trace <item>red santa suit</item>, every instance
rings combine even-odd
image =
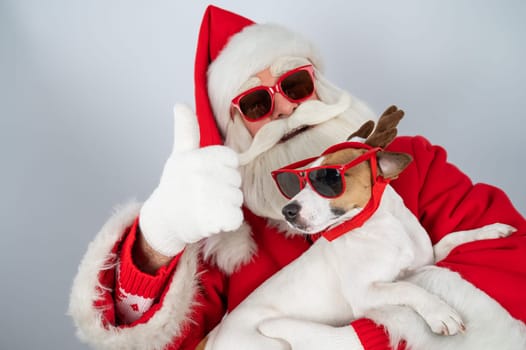
[[[286,237],[275,228],[268,225],[267,220],[245,210],[246,229],[243,236],[225,240],[216,247],[211,259],[203,259],[202,244],[190,244],[166,266],[153,275],[142,272],[133,264],[132,251],[138,230],[139,203],[133,203],[122,208],[107,222],[89,247],[74,282],[69,310],[75,320],[80,338],[100,348],[193,349],[221,319],[227,310],[231,310],[267,278],[296,258],[311,245],[303,236]],[[450,232],[472,229],[497,222],[513,225],[518,231],[508,238],[472,242],[456,248],[438,264],[447,276],[460,274],[471,294],[507,311],[509,318],[496,316],[495,322],[513,327],[526,336],[526,329],[521,321],[526,323],[526,221],[500,189],[484,184],[474,184],[459,169],[447,162],[445,149],[432,145],[423,137],[399,137],[389,146],[390,150],[409,153],[415,160],[392,185],[425,228],[434,244]],[[221,143],[220,132],[212,115],[206,92],[202,87],[206,81],[206,67],[222,47],[209,54],[198,51],[196,66],[196,85],[197,113],[200,125],[202,146]],[[390,349],[388,337],[384,329],[366,318],[351,322],[365,349]],[[221,10],[212,7],[207,10],[200,33],[200,46],[210,30],[211,16],[223,14]],[[243,18],[231,32],[237,32],[243,27],[252,23]],[[121,321],[131,317],[135,320],[129,324]],[[486,305],[480,304],[482,314]]]

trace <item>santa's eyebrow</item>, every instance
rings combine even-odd
[[[283,57],[278,59],[273,63],[271,64],[270,69],[271,76],[278,77],[287,72],[291,70],[311,63],[305,58],[293,57]]]

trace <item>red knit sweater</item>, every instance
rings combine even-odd
[[[526,306],[523,293],[526,288],[526,221],[514,208],[505,194],[499,189],[483,184],[473,185],[469,179],[454,166],[446,162],[446,153],[442,148],[430,145],[423,137],[399,137],[389,146],[390,150],[410,153],[415,158],[413,162],[392,185],[404,200],[406,205],[418,218],[429,234],[433,244],[450,232],[475,228],[497,222],[509,224],[517,228],[517,232],[508,238],[473,242],[457,248],[438,265],[459,272],[462,277],[482,290],[498,302],[515,318],[526,322]],[[192,316],[194,322],[184,327],[183,335],[173,340],[170,349],[194,349],[197,344],[221,319],[226,310],[231,310],[267,278],[296,258],[309,248],[309,243],[301,237],[286,238],[274,229],[267,226],[265,220],[246,211],[245,218],[251,225],[258,250],[253,260],[228,277],[217,268],[201,262],[201,293],[195,296],[199,306],[195,307]],[[132,327],[147,321],[162,305],[170,276],[177,271],[177,256],[169,266],[161,268],[154,277],[141,272],[132,264],[131,253],[137,230],[137,219],[114,249],[120,256],[120,273],[116,285],[113,271],[106,271],[100,275],[101,282],[112,289],[151,298],[153,304],[142,316],[132,323],[121,327]],[[390,349],[385,331],[368,320],[362,319],[352,322],[366,350]],[[119,293],[106,292],[98,304],[106,306],[106,321],[115,325],[117,319],[114,299],[119,300]]]

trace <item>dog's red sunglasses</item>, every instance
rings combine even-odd
[[[382,149],[378,147],[374,148],[368,145],[357,142],[345,142],[333,146],[324,151],[321,156],[335,152],[347,148],[352,148],[367,149],[367,152],[345,164],[325,165],[306,169],[302,169],[320,157],[314,157],[302,160],[286,166],[272,172],[272,176],[283,196],[290,199],[300,192],[308,183],[320,196],[327,198],[335,198],[343,194],[346,188],[346,183],[344,174],[350,168],[370,159],[373,182],[376,178],[377,174],[377,168],[376,153]]]
[[[277,82],[274,86],[258,86],[248,90],[235,97],[232,101],[232,106],[238,109],[241,115],[249,122],[255,122],[270,115],[274,109],[274,94],[279,93],[292,103],[299,103],[306,100],[312,96],[315,90],[314,81],[314,69],[312,65],[304,65],[289,71],[280,76]]]

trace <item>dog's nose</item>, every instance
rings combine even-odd
[[[291,222],[295,220],[301,208],[301,206],[295,201],[290,203],[283,207],[282,212],[287,221]]]

